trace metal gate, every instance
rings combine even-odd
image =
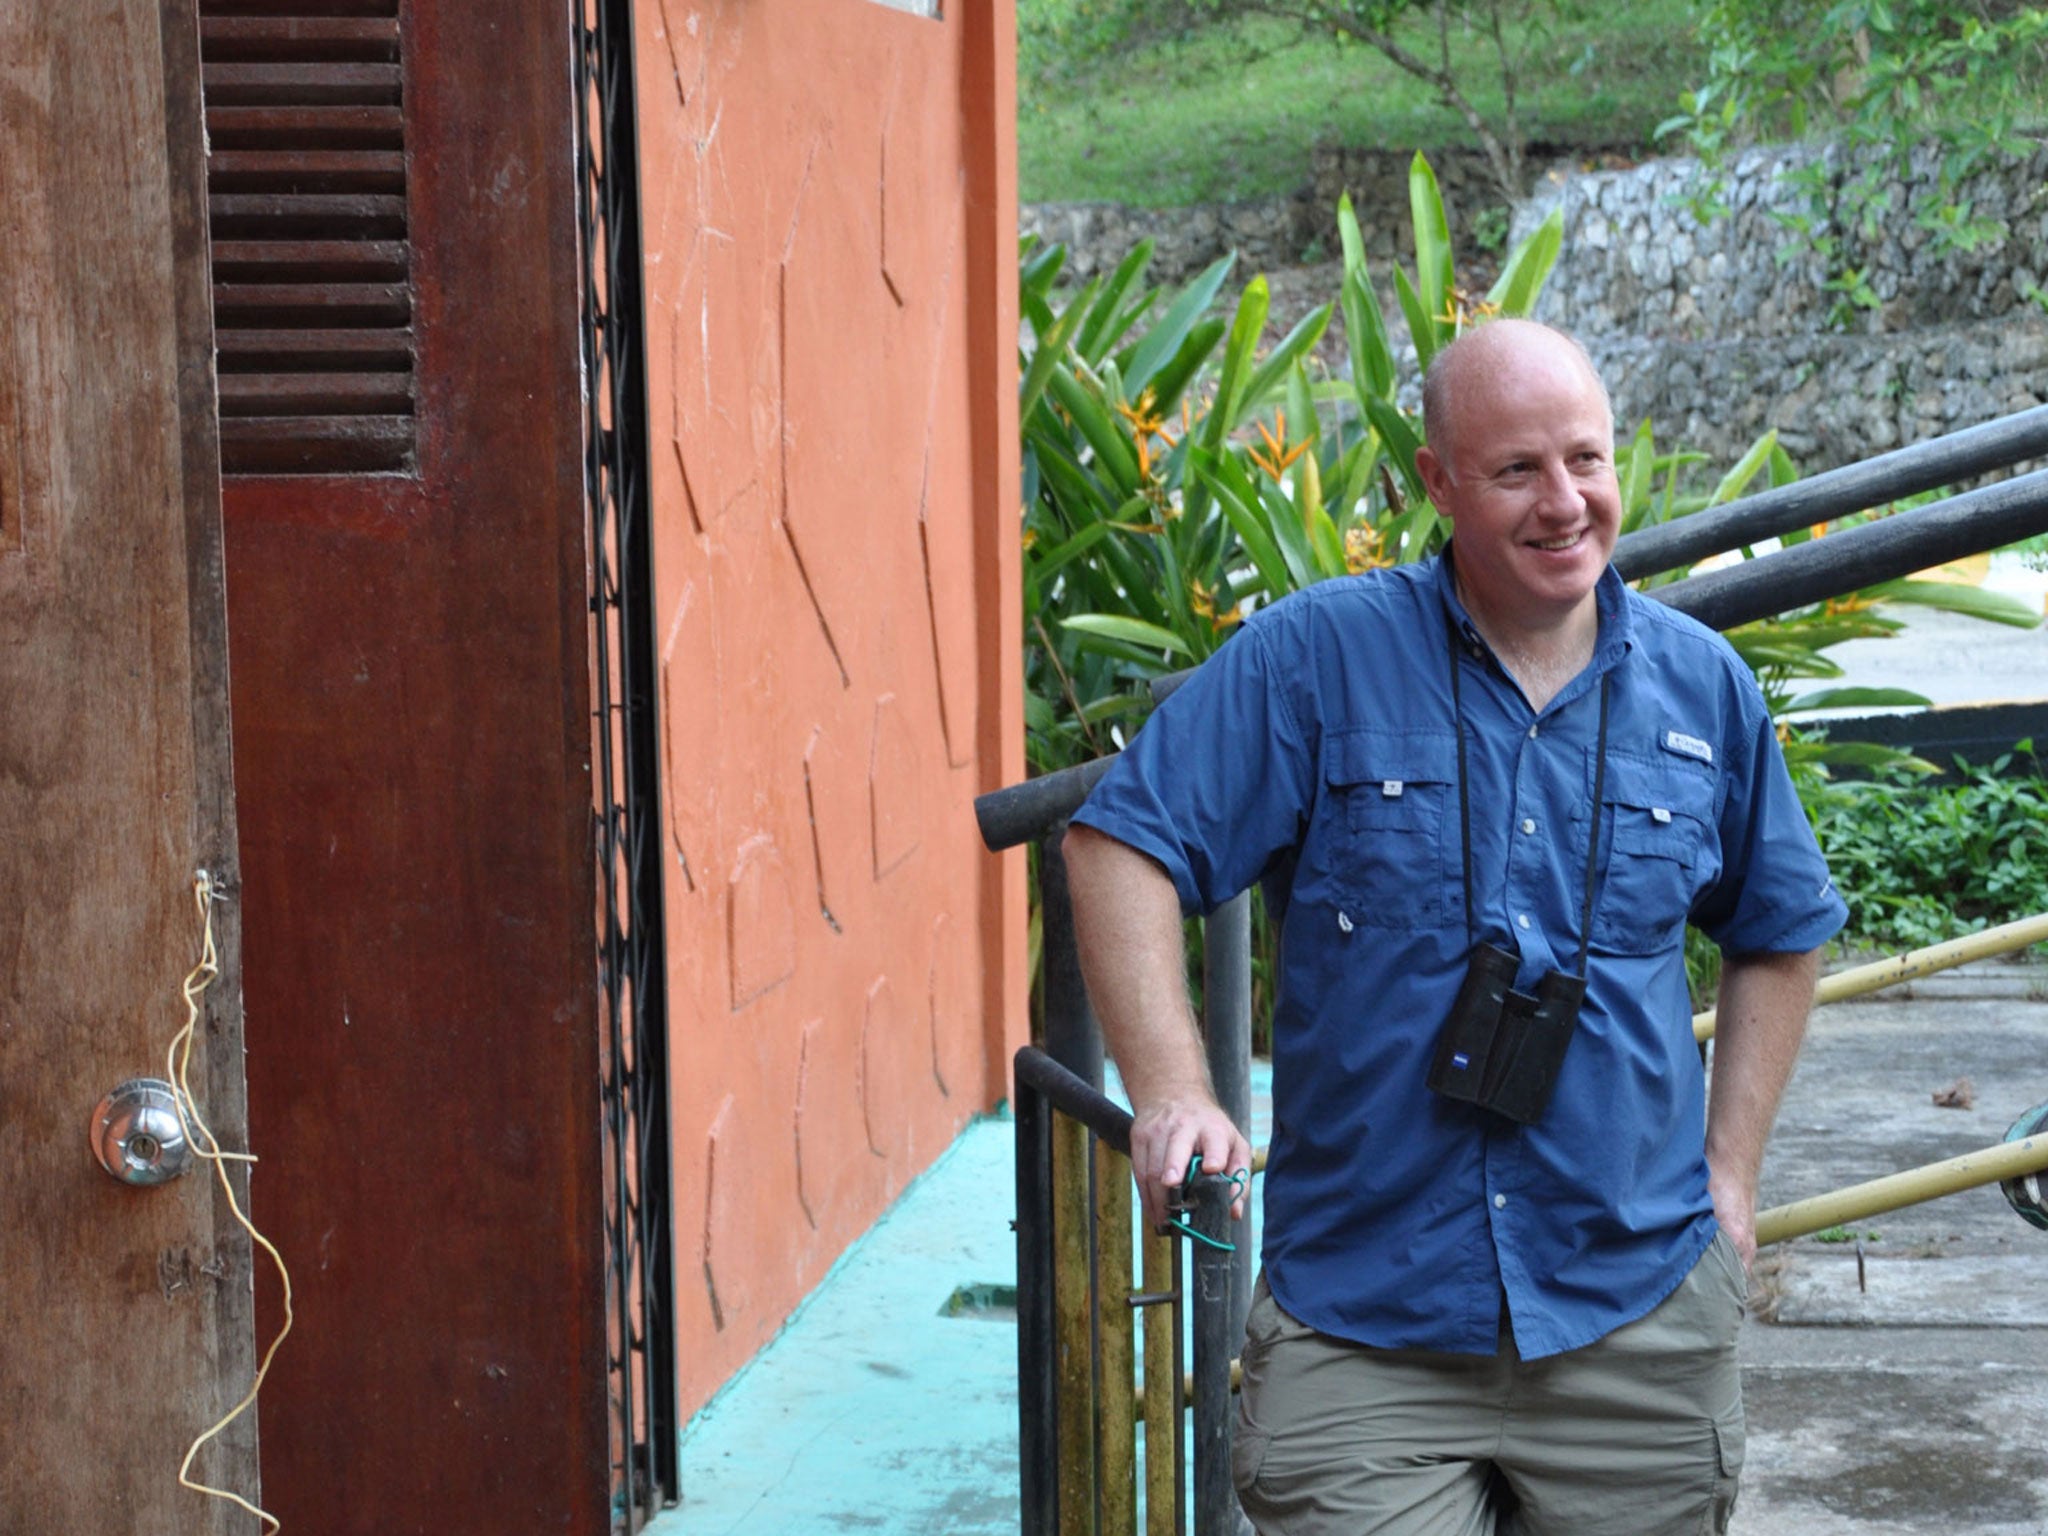
[[[586,444],[585,465],[595,691],[594,753],[598,958],[603,999],[604,1201],[612,1509],[614,1530],[630,1533],[679,1498],[666,1003],[655,703],[647,407],[632,54],[632,8],[628,0],[581,0],[576,17],[579,218],[582,266]]]

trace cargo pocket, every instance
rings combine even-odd
[[[1230,1450],[1230,1464],[1233,1487],[1241,1498],[1253,1490],[1271,1445],[1272,1436],[1267,1432],[1250,1429],[1241,1415],[1235,1425]]]
[[[1746,1440],[1746,1424],[1739,1404],[1730,1419],[1714,1421],[1715,1480],[1707,1516],[1701,1527],[1702,1536],[1724,1536],[1729,1529],[1736,1508]]]
[[[1694,897],[1718,872],[1718,853],[1711,836],[1712,780],[1703,772],[1609,754],[1602,794],[1602,832],[1607,844],[1603,884],[1598,896],[1591,940],[1594,948],[1618,954],[1653,954],[1677,943]]]
[[[1331,805],[1324,856],[1332,890],[1352,923],[1372,928],[1415,929],[1440,927],[1451,907],[1445,872],[1457,869],[1455,800],[1456,738],[1449,732],[1400,733],[1367,727],[1330,733],[1325,745],[1325,781]]]

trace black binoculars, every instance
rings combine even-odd
[[[1429,1088],[1446,1097],[1475,1104],[1522,1124],[1535,1124],[1547,1107],[1576,1025],[1586,986],[1584,977],[1553,971],[1541,977],[1533,994],[1514,989],[1519,955],[1484,942],[1476,946],[1469,959],[1467,973],[1441,1031],[1427,1081]]]

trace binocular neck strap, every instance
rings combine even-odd
[[[1589,825],[1589,848],[1584,878],[1579,945],[1575,973],[1582,982],[1587,975],[1591,917],[1595,902],[1598,867],[1598,838],[1603,800],[1611,670],[1602,674],[1596,740],[1596,769]],[[1455,628],[1446,620],[1457,751],[1464,916],[1468,945],[1476,942],[1474,909],[1467,759],[1458,658],[1459,645]]]

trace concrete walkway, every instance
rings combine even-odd
[[[1744,1335],[1745,1385],[1752,1432],[1737,1532],[1742,1536],[1890,1536],[1937,1531],[1992,1536],[2040,1536],[2048,1522],[2048,1305],[2048,1235],[2023,1223],[1994,1189],[1981,1189],[1857,1224],[1845,1242],[1801,1241],[1779,1248],[1760,1269],[1758,1308]],[[2048,1096],[2048,966],[1988,963],[1817,1012],[1763,1174],[1766,1203],[1780,1203],[1991,1144],[2026,1109]],[[1933,1097],[1965,1077],[1974,1087],[1974,1108],[1939,1108]]]
[[[2022,1223],[1991,1188],[1859,1224],[1847,1242],[1798,1241],[1769,1255],[1743,1342],[1751,1434],[1737,1536],[2042,1536],[2048,1525],[2048,1323],[2048,1235]],[[828,1278],[783,1333],[685,1431],[683,1506],[653,1526],[654,1536],[836,1536],[867,1531],[922,1536],[1013,1536],[1017,1529],[1013,1322],[975,1303],[1014,1281],[1010,1124],[978,1121]],[[1989,963],[1817,1013],[1765,1170],[1765,1203],[1776,1204],[1987,1145],[2048,1091],[2048,965]],[[1932,1095],[1967,1076],[1975,1087],[1973,1108],[1937,1108]]]
[[[1015,1284],[1013,1126],[1006,1117],[977,1120],[830,1273],[777,1338],[686,1427],[682,1442],[683,1506],[648,1526],[649,1536],[1016,1536],[1018,1526],[1014,1314],[959,1303]]]

